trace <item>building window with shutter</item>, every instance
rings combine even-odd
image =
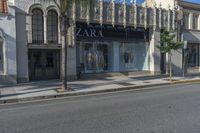
[[[0,13],[8,13],[8,9],[7,0],[0,0]]]

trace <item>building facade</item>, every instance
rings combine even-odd
[[[16,17],[14,4],[12,2],[14,1],[9,1],[1,0],[0,3],[0,44],[0,81],[3,83],[9,81],[13,83],[16,83],[17,70],[17,66],[16,62],[17,58],[16,44],[16,25],[15,17]]]
[[[124,1],[123,3],[118,3],[113,0],[109,2],[101,0],[97,0],[93,6],[85,6],[81,3],[73,4],[69,11],[70,25],[67,36],[68,43],[67,58],[67,63],[68,79],[74,80],[78,78],[80,75],[108,73],[135,72],[146,72],[154,74],[160,74],[164,66],[160,52],[155,46],[159,44],[160,36],[160,30],[165,29],[175,31],[176,27],[174,22],[175,20],[175,12],[173,6],[165,8],[156,5],[148,7],[147,3],[142,5],[138,5],[135,3],[128,4]],[[59,10],[53,0],[13,0],[9,1],[6,1],[8,5],[8,11],[0,14],[0,33],[1,39],[0,51],[1,49],[0,68],[1,82],[10,82],[14,83],[27,82],[36,80],[59,79],[61,76],[61,61],[62,39],[60,28]]]
[[[186,41],[187,41],[187,48],[185,52],[185,59],[187,67],[187,73],[197,73],[200,71],[199,67],[200,63],[200,46],[199,48],[200,42],[200,13],[199,8],[200,10],[200,4],[188,2],[182,1],[181,0],[178,4],[180,8],[183,12],[183,16],[182,31],[182,39]]]

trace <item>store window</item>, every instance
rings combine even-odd
[[[58,43],[58,16],[56,12],[52,10],[48,12],[47,23],[47,33],[48,43]]]
[[[119,46],[120,54],[119,60],[120,62],[120,71],[142,71],[149,70],[149,66],[148,59],[149,58],[148,51],[148,44],[147,46],[145,42],[137,42],[133,43],[121,43],[120,48]]]
[[[40,44],[44,43],[44,27],[43,29],[44,23],[43,18],[43,14],[42,10],[38,9],[34,9],[32,12],[32,37],[33,43]]]
[[[78,45],[78,49],[77,53],[79,54],[78,57],[78,64],[80,64],[80,69],[85,73],[94,73],[108,71],[108,67],[109,61],[108,63],[109,57],[108,48],[109,50],[109,48],[107,44],[101,43],[96,44],[98,43],[90,42],[92,43],[80,43],[79,47]]]
[[[199,53],[199,45],[197,44],[189,44],[188,47],[188,62],[187,63],[188,67],[195,67],[199,66],[199,55],[198,57]]]

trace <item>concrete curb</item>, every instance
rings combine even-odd
[[[182,80],[176,81],[172,81],[172,84],[176,84],[187,83],[196,83],[200,82],[200,79],[195,79],[197,80]]]
[[[123,91],[128,90],[142,90],[142,88],[156,87],[170,85],[174,84],[195,83],[200,82],[200,78],[199,80],[187,80],[183,81],[183,80],[169,82],[169,83],[152,84],[151,84],[136,86],[132,86],[117,88],[101,90],[97,90],[85,91],[86,92],[82,91],[81,92],[77,91],[79,92],[74,91],[62,94],[63,93],[58,93],[54,95],[42,96],[31,97],[25,98],[16,98],[10,99],[0,100],[0,105],[6,104],[9,103],[14,103],[23,102],[34,101],[43,99],[47,99],[58,98],[74,96],[82,96],[92,94],[104,93],[109,92]]]
[[[134,90],[143,88],[152,87],[168,85],[171,83],[163,83],[161,84],[156,84],[146,85],[136,86],[132,86],[117,88],[101,90],[97,90],[85,91],[77,92],[73,91],[75,92],[70,92],[62,94],[63,93],[58,93],[54,95],[44,96],[40,96],[24,98],[16,98],[10,99],[0,100],[0,104],[13,103],[29,101],[31,101],[43,99],[59,98],[63,97],[78,96],[82,96],[92,94],[104,93],[109,92],[121,91],[128,90]]]

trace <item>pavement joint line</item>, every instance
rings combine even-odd
[[[44,101],[45,99],[48,100],[62,99],[69,98],[85,96],[95,95],[99,95],[109,93],[121,92],[130,91],[135,91],[146,90],[155,88],[163,86],[171,86],[179,84],[189,84],[196,83],[200,82],[200,80],[190,80],[188,81],[175,81],[167,83],[156,84],[146,85],[136,86],[132,86],[117,88],[110,89],[104,90],[99,90],[83,92],[77,93],[79,92],[75,92],[63,94],[59,94],[44,96],[31,97],[25,98],[19,98],[4,100],[0,100],[0,105],[6,105],[14,103],[12,104],[14,104],[30,102]]]

